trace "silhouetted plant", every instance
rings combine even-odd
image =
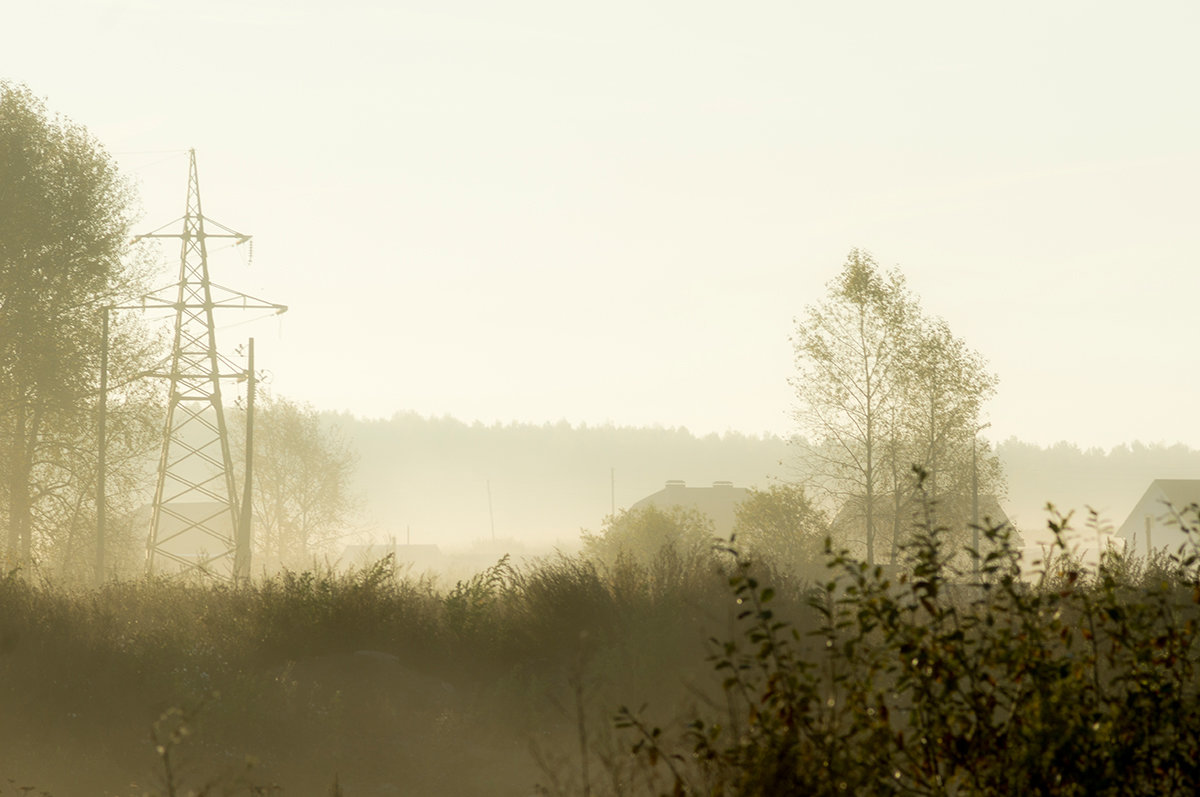
[[[1200,509],[1188,509],[1184,523],[1192,547],[1171,558],[1170,578],[1151,585],[1123,582],[1126,564],[1110,551],[1092,575],[1071,559],[1048,561],[1031,584],[1021,577],[1019,556],[1007,527],[983,528],[987,553],[970,552],[972,565],[959,571],[928,500],[905,551],[905,569],[895,578],[842,552],[828,551],[829,580],[811,593],[809,606],[821,622],[807,635],[775,615],[774,590],[757,579],[750,561],[731,547],[738,566],[729,581],[742,625],[738,638],[714,642],[713,660],[728,707],[724,717],[700,714],[668,733],[623,707],[616,723],[633,735],[632,750],[647,770],[659,773],[657,793],[729,795],[818,794],[1195,794],[1200,786],[1200,716],[1196,664],[1200,648],[1200,580],[1195,552]],[[1065,553],[1069,518],[1056,515],[1049,520],[1055,556]]]

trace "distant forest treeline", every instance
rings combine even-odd
[[[1107,451],[1097,448],[1083,450],[1069,443],[1061,442],[1047,448],[1011,439],[997,445],[996,451],[1005,469],[1008,495],[1005,502],[1014,522],[1024,529],[1035,531],[1045,527],[1045,504],[1051,501],[1059,511],[1075,510],[1081,526],[1089,506],[1098,511],[1101,519],[1119,527],[1154,479],[1200,479],[1200,451],[1181,444],[1145,444],[1136,442],[1115,447]]]
[[[402,412],[387,420],[367,420],[344,414],[326,414],[326,421],[339,427],[359,454],[356,482],[363,501],[363,523],[368,534],[379,541],[390,536],[402,544],[410,532],[412,543],[453,548],[491,539],[493,516],[496,537],[536,548],[552,544],[574,546],[582,529],[597,530],[614,505],[619,510],[662,488],[667,479],[682,479],[690,486],[705,486],[722,479],[740,486],[765,488],[774,481],[795,478],[794,449],[780,436],[731,433],[697,436],[683,428],[591,426],[556,423],[469,424],[450,417],[431,418]],[[1001,503],[1031,543],[1042,539],[1047,501],[1062,510],[1078,509],[1081,525],[1086,506],[1095,507],[1113,526],[1119,525],[1154,478],[1200,478],[1200,452],[1185,446],[1135,443],[1110,450],[1082,449],[1064,442],[1046,448],[1010,438],[995,447],[1006,473],[1007,494]]]
[[[597,530],[614,505],[619,510],[662,488],[667,479],[681,479],[693,486],[706,486],[718,480],[762,487],[787,473],[788,445],[783,439],[730,433],[697,437],[685,429],[573,426],[564,421],[541,425],[518,423],[499,425],[467,424],[449,417],[429,418],[404,412],[386,420],[364,420],[345,415],[326,416],[340,426],[360,455],[356,478],[365,503],[365,519],[375,538],[392,535],[402,544],[411,528],[411,542],[452,547],[490,539],[489,490],[496,537],[534,546],[576,544],[581,529]]]

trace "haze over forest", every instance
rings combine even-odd
[[[577,544],[580,529],[598,530],[611,509],[615,485],[615,504],[618,511],[662,488],[665,480],[680,479],[692,486],[706,486],[719,479],[758,489],[796,477],[796,448],[778,436],[731,433],[696,436],[684,428],[576,427],[564,421],[542,424],[470,424],[450,417],[432,418],[400,412],[388,420],[363,419],[344,414],[325,414],[323,422],[341,429],[360,456],[355,481],[362,502],[361,527],[377,539],[393,538],[402,544],[410,532],[412,544],[434,544],[454,549],[489,540],[491,533],[487,488],[490,481],[496,537],[540,551],[552,544],[571,550]],[[1083,449],[1065,442],[1047,448],[1010,438],[995,447],[1008,482],[1001,503],[1031,545],[1045,541],[1046,503],[1051,499],[1059,510],[1074,510],[1082,521],[1089,506],[1118,527],[1154,478],[1194,478],[1200,471],[1200,452],[1182,445],[1136,443],[1107,450]]]
[[[205,0],[10,0],[0,29],[0,793],[127,795],[225,794],[620,797],[645,794],[1168,794],[1200,794],[1200,557],[1200,470],[1193,297],[1200,294],[1199,3],[1086,0],[654,2]],[[1135,529],[1096,557],[1103,534],[1077,534],[1050,548],[1045,503]],[[669,501],[624,511],[666,484],[671,501],[698,486],[738,531],[736,546],[715,545],[709,516]],[[432,577],[416,566],[417,546],[438,546],[443,569]],[[995,495],[1015,527],[974,522]],[[348,543],[413,543],[351,559]]]
[[[0,73],[48,98],[49,107],[88,127],[139,185],[145,232],[182,213],[189,147],[198,151],[206,214],[254,237],[254,246],[214,252],[214,280],[290,306],[286,316],[221,332],[231,348],[253,334],[277,392],[326,410],[387,419],[396,411],[495,422],[685,426],[695,432],[791,435],[792,323],[857,246],[902,269],[922,303],[983,355],[1002,381],[987,409],[991,438],[1109,448],[1139,440],[1200,446],[1192,405],[1200,377],[1186,365],[1191,316],[1176,302],[1197,292],[1198,114],[1188,97],[1197,68],[1195,3],[1021,2],[986,8],[962,3],[763,3],[750,12],[721,4],[619,2],[589,9],[533,2],[444,4],[435,9],[363,0],[330,6],[215,0],[202,7],[137,0],[12,3],[0,34]]]

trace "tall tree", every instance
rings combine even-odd
[[[358,503],[351,486],[358,457],[338,427],[329,424],[312,407],[266,393],[261,395],[255,411],[252,502],[254,545],[260,563],[270,569],[282,566],[305,566],[313,555],[325,552],[348,534]],[[244,429],[245,415],[235,415],[235,425]],[[235,446],[240,447],[241,435],[234,434]]]
[[[882,273],[869,254],[853,249],[826,299],[808,308],[793,337],[798,375],[792,380],[799,400],[796,418],[803,438],[804,469],[809,479],[833,499],[843,526],[861,526],[867,561],[874,563],[879,531],[890,527],[892,561],[913,509],[913,465],[926,471],[925,491],[955,523],[965,519],[961,510],[977,475],[983,490],[992,494],[1001,480],[997,462],[977,441],[982,406],[994,391],[996,382],[980,356],[955,337],[942,319],[926,317],[897,270]]]
[[[945,321],[939,318],[923,318],[914,332],[911,363],[906,369],[905,391],[908,419],[906,433],[913,442],[911,449],[913,463],[919,465],[927,475],[924,486],[926,498],[934,503],[940,521],[954,532],[962,532],[971,521],[970,508],[975,490],[990,495],[997,493],[1003,480],[999,465],[986,442],[978,439],[983,404],[994,394],[997,381],[980,355],[953,335]]]
[[[61,498],[71,485],[78,494],[83,479],[80,443],[91,429],[97,400],[102,307],[127,292],[138,276],[125,260],[133,199],[129,184],[119,175],[113,160],[83,127],[51,114],[28,88],[0,81],[0,458],[4,463],[3,507],[8,527],[7,546],[10,558],[26,563],[32,560],[38,506]],[[113,363],[133,362],[118,345],[114,350]]]
[[[851,251],[840,275],[829,284],[829,297],[807,309],[803,318],[798,320],[793,340],[796,358],[796,375],[791,381],[800,402],[795,415],[803,436],[810,442],[805,448],[807,470],[818,486],[842,505],[862,513],[867,561],[874,562],[876,529],[877,500],[887,472],[884,464],[896,432],[894,425],[901,398],[902,370],[907,360],[905,329],[916,309],[899,272],[881,273],[871,255],[856,249]]]
[[[927,484],[930,495],[936,500],[944,485],[939,485],[939,472],[949,468],[957,454],[969,449],[985,401],[994,393],[997,378],[988,371],[982,358],[953,335],[945,321],[938,319],[923,319],[913,331],[910,366],[905,369],[905,396],[909,414],[909,433],[916,443],[915,450],[920,456],[915,460],[928,474]]]

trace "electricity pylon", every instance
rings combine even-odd
[[[174,563],[176,570],[229,580],[250,576],[249,528],[242,527],[221,390],[221,381],[251,376],[218,352],[213,312],[220,309],[258,309],[285,312],[286,308],[210,282],[207,258],[207,240],[215,238],[244,243],[251,239],[202,215],[195,149],[189,151],[189,176],[186,209],[183,218],[136,238],[175,238],[181,241],[179,281],[142,297],[140,308],[173,310],[175,315],[173,346],[166,372],[154,374],[168,379],[170,387],[147,546],[147,570],[152,576],[163,561]],[[160,232],[181,220],[180,232]]]

